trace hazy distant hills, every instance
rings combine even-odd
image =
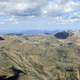
[[[16,32],[12,32],[2,33],[0,34],[11,35],[19,35],[17,36],[26,35],[52,35],[56,33],[62,31],[60,30],[25,30],[27,31]]]

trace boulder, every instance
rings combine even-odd
[[[6,40],[4,38],[0,36],[0,40]]]

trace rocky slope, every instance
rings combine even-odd
[[[9,77],[14,75],[13,71],[10,68],[13,66],[18,69],[19,69],[25,73],[20,76],[19,80],[68,80],[68,77],[71,80],[74,78],[73,80],[80,80],[80,33],[76,31],[77,32],[71,32],[71,35],[65,39],[59,39],[54,36],[50,35],[46,36],[14,36],[3,36],[4,38],[4,40],[0,40],[0,76],[2,76],[6,75],[6,77]]]

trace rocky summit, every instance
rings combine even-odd
[[[0,40],[0,80],[80,80],[80,32],[78,31],[72,31],[68,32],[61,32],[57,33],[53,36],[54,35],[44,35],[26,36],[17,36],[3,35],[3,39],[5,40]]]

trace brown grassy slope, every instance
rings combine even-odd
[[[73,67],[75,69],[79,66],[79,62],[80,60],[78,55],[79,53],[79,51],[77,51],[77,48],[79,48],[79,44],[78,46],[76,41],[75,43],[74,40],[70,39],[65,40],[61,40],[57,39],[53,36],[42,36],[26,37],[21,37],[17,36],[17,37],[12,36],[9,36],[5,37],[5,40],[0,42],[1,46],[0,44],[0,68],[3,68],[8,69],[9,67],[14,66],[24,71],[26,74],[19,79],[22,80],[55,80],[60,77],[63,80],[64,80],[65,76],[65,74],[66,68],[71,67]],[[68,44],[70,42],[73,44]]]

